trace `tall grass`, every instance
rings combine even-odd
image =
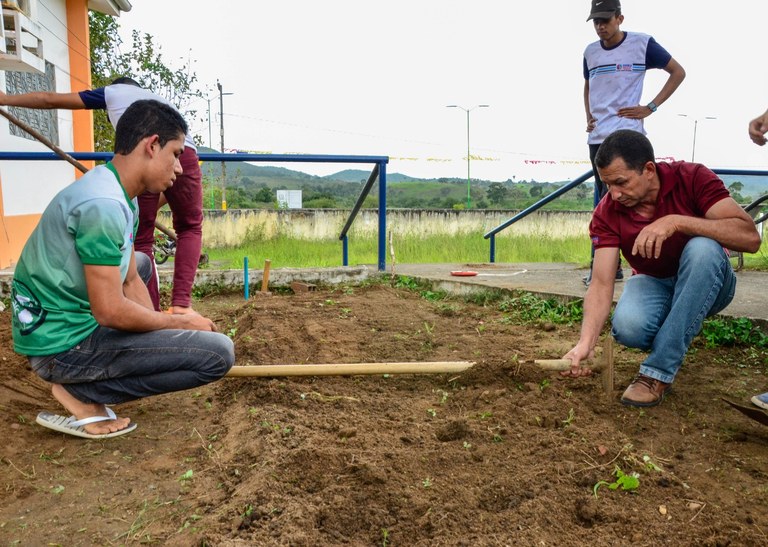
[[[320,267],[338,266],[342,264],[342,243],[338,240],[302,240],[279,237],[271,239],[244,241],[242,245],[234,248],[206,249],[211,262],[210,267],[217,269],[239,269],[243,267],[244,257],[248,256],[250,267],[258,267],[266,259],[270,259],[275,267],[285,268]],[[489,261],[489,241],[477,235],[459,234],[454,236],[438,235],[421,238],[410,237],[394,238],[393,244],[396,263],[485,263]],[[588,266],[590,257],[590,246],[587,238],[577,237],[557,239],[523,236],[509,236],[496,239],[496,262],[505,263],[538,262],[546,263],[563,262]],[[376,264],[378,260],[378,245],[376,237],[359,237],[349,239],[349,264]],[[768,271],[768,247],[753,255],[745,255],[745,269]],[[386,253],[386,262],[391,264],[390,246],[387,242]]]
[[[212,268],[238,269],[243,267],[244,257],[249,257],[249,265],[256,267],[266,259],[270,259],[274,267],[319,267],[338,266],[342,264],[342,243],[338,240],[301,240],[279,237],[271,239],[246,241],[239,247],[207,250]],[[460,234],[454,236],[436,235],[422,238],[408,237],[400,239],[394,237],[393,245],[396,263],[483,263],[489,261],[490,242],[478,235]],[[588,238],[576,237],[555,240],[551,239],[511,236],[496,239],[496,262],[568,262],[587,265],[590,257],[590,246]],[[378,260],[378,243],[375,237],[349,238],[349,264],[376,264]],[[391,263],[390,245],[387,241],[386,262]]]

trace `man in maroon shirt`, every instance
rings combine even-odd
[[[594,355],[594,348],[611,308],[615,279],[615,267],[620,249],[633,270],[614,312],[611,335],[621,344],[650,351],[637,375],[623,394],[621,403],[631,406],[654,406],[662,401],[681,365],[692,339],[700,330],[705,317],[718,313],[730,303],[735,292],[736,279],[724,248],[754,253],[760,248],[761,239],[752,220],[730,196],[722,181],[703,165],[682,162],[656,163],[652,144],[642,133],[621,129],[608,136],[598,150],[594,163],[609,191],[595,209],[589,232],[596,250],[592,280],[585,297],[580,341],[563,357],[572,360],[572,368],[562,374],[576,377],[591,374],[588,369],[580,368],[580,362]]]

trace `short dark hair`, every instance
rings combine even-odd
[[[141,87],[141,85],[135,80],[129,77],[118,77],[110,83],[110,85],[123,84],[136,86],[137,87]]]
[[[641,172],[648,161],[655,161],[655,154],[651,143],[646,136],[639,132],[631,130],[618,130],[608,136],[599,147],[595,157],[595,164],[597,168],[603,169],[607,167],[617,158],[621,158],[629,169]]]
[[[158,134],[160,146],[164,147],[168,142],[187,134],[188,126],[179,112],[173,106],[154,100],[139,100],[131,104],[122,115],[117,123],[116,130],[114,152],[118,154],[126,155],[131,153],[143,138]]]

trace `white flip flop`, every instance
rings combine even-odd
[[[43,411],[39,413],[36,419],[37,423],[47,428],[63,433],[83,438],[94,439],[100,439],[116,437],[129,433],[136,429],[137,424],[132,422],[126,428],[113,432],[105,434],[92,434],[87,432],[83,427],[88,424],[117,419],[116,415],[111,408],[106,407],[107,412],[107,416],[94,416],[80,420],[76,420],[74,416],[67,417]]]

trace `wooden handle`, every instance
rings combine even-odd
[[[534,363],[542,369],[552,371],[565,371],[571,369],[571,361],[567,359],[543,359],[541,360],[535,360]],[[596,363],[591,360],[583,360],[580,366],[587,368],[595,372],[601,371],[604,367],[602,363]]]
[[[39,132],[27,124],[17,118],[4,109],[0,107],[0,114],[16,126],[25,131],[51,150],[62,159],[70,163],[71,164],[83,173],[87,173],[88,169],[83,164],[76,160]]]
[[[419,374],[452,373],[461,372],[473,366],[474,362],[458,361],[460,362],[414,362],[390,363],[321,364],[233,366],[226,376],[231,377],[271,377],[296,376],[366,375],[377,374]]]

